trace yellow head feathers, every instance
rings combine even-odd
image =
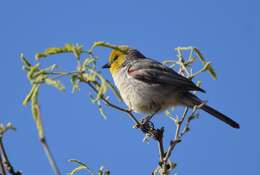
[[[110,54],[109,57],[109,62],[108,67],[111,73],[112,74],[116,73],[119,69],[120,67],[123,63],[125,61],[127,52],[129,48],[127,47],[129,46],[120,46],[119,49],[113,49]]]
[[[116,50],[113,50],[110,55],[109,58],[109,62],[110,66],[109,69],[111,73],[112,74],[116,73],[119,69],[121,65],[122,65],[126,58],[126,54]]]

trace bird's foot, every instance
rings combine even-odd
[[[161,140],[163,136],[164,131],[164,127],[160,128],[162,129],[157,129],[155,128],[153,123],[151,121],[147,120],[142,120],[139,128],[140,128],[142,132],[146,135],[147,138],[152,137],[156,140],[161,141]]]
[[[149,133],[154,130],[154,125],[151,121],[146,118],[145,118],[141,120],[140,127],[139,127],[145,134]]]
[[[144,118],[138,123],[133,126],[133,128],[138,128],[140,129],[146,134],[152,131],[153,129],[154,131],[154,124],[146,117]]]

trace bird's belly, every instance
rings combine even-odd
[[[155,84],[149,84],[139,80],[133,79],[135,78],[124,77],[120,76],[122,77],[114,77],[115,83],[118,88],[122,98],[129,108],[130,109],[136,112],[143,112],[150,113],[159,111],[163,111],[172,106],[176,105],[178,102],[176,93],[170,88],[168,87],[162,87],[161,85]],[[119,79],[124,79],[124,82],[123,80]]]

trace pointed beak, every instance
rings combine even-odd
[[[108,63],[104,65],[103,64],[102,68],[110,68],[111,64],[110,66],[110,63]]]

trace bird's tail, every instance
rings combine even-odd
[[[240,125],[235,121],[213,108],[205,104],[199,109],[201,109],[210,114],[216,118],[224,122],[234,128],[240,128]],[[194,95],[190,93],[184,95],[184,99],[183,104],[184,104],[191,107],[195,105],[199,105],[203,103],[199,98]]]
[[[220,112],[209,106],[205,104],[201,107],[201,109],[210,114],[216,118],[220,120],[233,127],[234,128],[240,128],[239,124],[230,118]]]

